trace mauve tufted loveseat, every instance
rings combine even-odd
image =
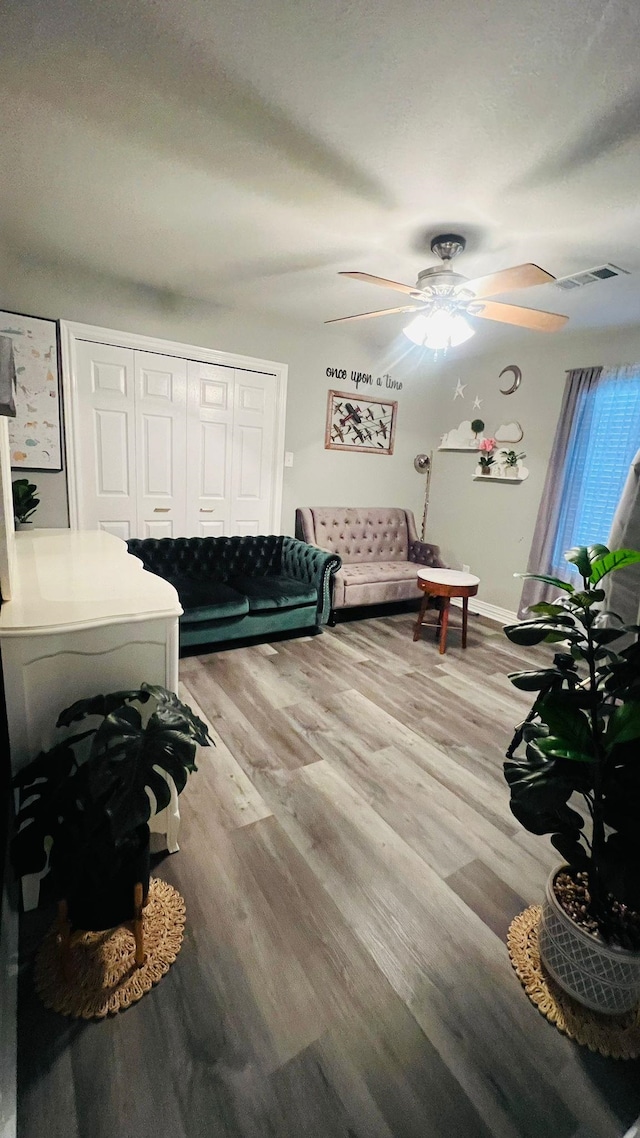
[[[296,536],[340,557],[342,566],[333,578],[332,609],[378,604],[417,598],[417,570],[419,566],[442,567],[438,547],[418,541],[413,512],[397,508],[304,507],[296,510]]]
[[[274,535],[254,536],[132,539],[127,542],[129,553],[143,561],[145,569],[169,581],[177,590],[184,612],[180,620],[180,646],[201,645],[282,631],[316,627],[326,623],[330,612],[330,576],[341,566],[339,557],[293,538]]]

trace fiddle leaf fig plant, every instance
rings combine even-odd
[[[171,791],[167,775],[179,794],[185,786],[189,772],[196,770],[196,746],[212,743],[206,725],[173,693],[159,686],[142,684],[140,689],[116,692],[78,701],[60,714],[56,726],[68,728],[82,720],[94,720],[92,725],[63,739],[49,750],[41,753],[17,774],[13,782],[20,792],[20,805],[12,847],[12,862],[19,875],[43,871],[48,861],[50,871],[66,887],[81,873],[100,882],[115,876],[130,853],[137,829],[170,803]]]
[[[553,601],[531,605],[532,619],[504,628],[510,641],[521,646],[555,645],[552,664],[510,675],[514,687],[536,694],[530,714],[516,732],[503,766],[510,791],[512,813],[533,834],[547,834],[573,873],[587,874],[589,915],[603,939],[640,950],[638,915],[640,904],[640,625],[625,626],[615,614],[601,609],[605,596],[601,581],[610,573],[640,561],[640,552],[627,549],[612,551],[600,544],[570,549],[564,556],[580,574],[580,586],[541,574],[519,574],[553,585],[559,592]]]

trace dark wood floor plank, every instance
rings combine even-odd
[[[512,889],[488,866],[479,858],[452,873],[446,880],[447,884],[483,921],[504,943],[512,919],[527,906],[525,899]]]

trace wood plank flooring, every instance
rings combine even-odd
[[[32,990],[31,957],[47,914],[28,914],[23,920],[19,1070],[19,1138],[422,1138],[620,1138],[640,1111],[639,1064],[607,1061],[574,1046],[545,1021],[527,1000],[510,967],[504,941],[509,921],[523,906],[539,899],[555,856],[546,841],[521,832],[510,814],[501,772],[502,754],[529,703],[505,679],[526,661],[494,624],[472,617],[466,653],[452,630],[446,657],[440,657],[431,633],[412,643],[412,614],[342,624],[315,637],[235,649],[181,661],[182,693],[209,719],[217,748],[200,753],[199,768],[182,797],[181,852],[162,860],[156,871],[179,888],[187,903],[187,937],[177,962],[158,988],[127,1012],[101,1025],[70,1022],[42,1009]]]

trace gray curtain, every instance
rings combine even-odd
[[[559,571],[552,564],[553,551],[567,479],[566,455],[579,401],[584,414],[588,414],[589,401],[583,401],[582,396],[594,388],[602,372],[602,366],[570,370],[567,374],[564,395],[543,491],[527,567],[527,572],[551,575],[570,580],[570,570]],[[522,593],[518,614],[521,618],[527,618],[529,605],[552,599],[557,593],[557,589],[536,581],[525,581]],[[571,476],[575,476],[575,471],[569,471]]]
[[[625,548],[640,550],[640,451],[638,451],[631,464],[623,492],[616,510],[607,544],[610,549]],[[626,624],[638,624],[640,604],[640,565],[633,565],[613,573],[607,578],[605,588],[606,592],[605,607],[618,614]]]

